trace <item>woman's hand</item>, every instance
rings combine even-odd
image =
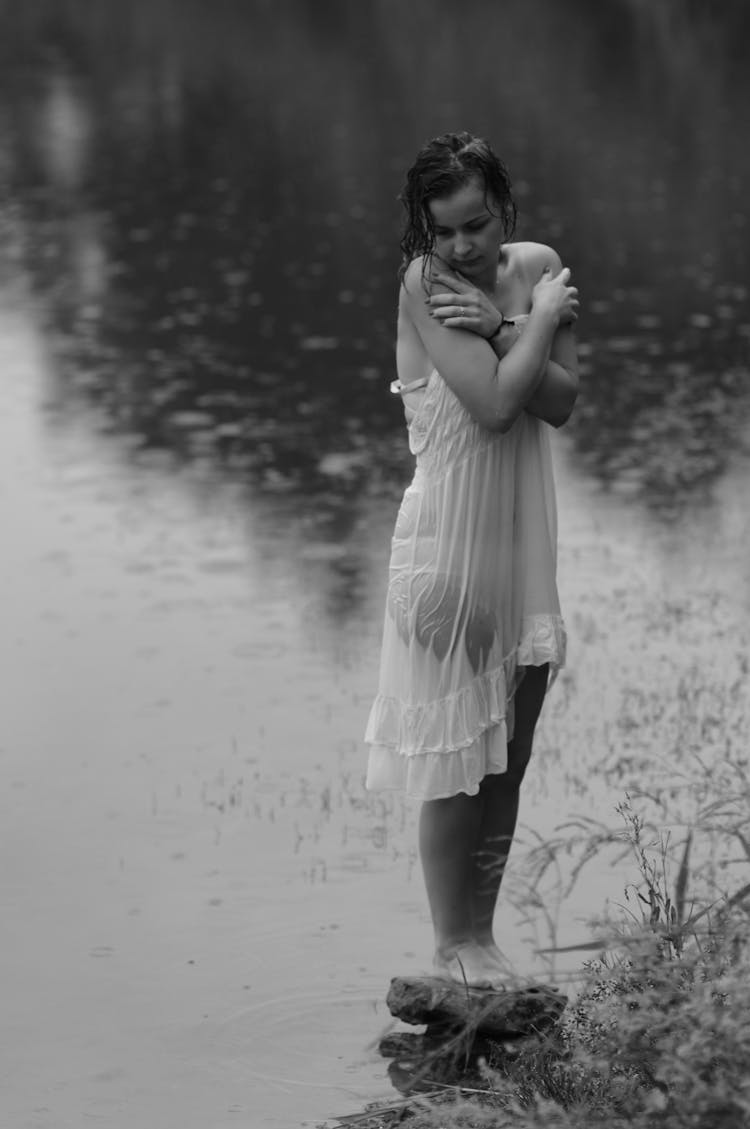
[[[487,296],[480,290],[456,273],[449,274],[439,271],[433,271],[430,280],[434,286],[438,285],[446,287],[446,292],[433,293],[427,301],[432,315],[446,328],[460,328],[486,338],[492,337],[502,325],[502,315]]]
[[[577,288],[569,285],[570,277],[570,268],[564,267],[554,276],[550,268],[546,266],[540,279],[532,290],[532,309],[544,312],[552,317],[557,325],[571,324],[577,320],[579,303]]]

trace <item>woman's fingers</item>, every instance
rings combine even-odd
[[[480,313],[475,306],[456,304],[455,301],[453,303],[447,302],[435,307],[430,311],[432,316],[439,319],[463,317],[475,320],[479,319]]]
[[[459,297],[458,293],[450,293],[446,294],[439,294],[433,295],[428,300],[428,304],[435,308],[451,305],[464,307],[465,303],[458,301]]]
[[[449,328],[468,328],[475,329],[481,324],[481,318],[479,312],[476,308],[461,305],[454,302],[442,305],[430,311],[432,317],[443,326]]]
[[[477,320],[466,314],[452,311],[437,319],[443,326],[454,327],[459,324],[461,325],[471,323],[473,323]]]
[[[471,288],[469,284],[459,276],[451,274],[449,275],[441,271],[437,271],[432,274],[431,278],[433,282],[439,282],[447,287],[457,293],[462,293]]]
[[[480,318],[464,315],[462,316],[452,316],[440,321],[441,327],[451,329],[461,329],[481,336],[485,336],[482,332]]]
[[[546,266],[543,270],[540,282],[541,281],[559,281],[565,284],[568,282],[571,276],[571,270],[567,267],[562,267],[560,271],[556,274],[552,275],[552,269],[550,266]]]

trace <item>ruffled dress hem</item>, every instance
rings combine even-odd
[[[461,792],[474,796],[485,775],[505,772],[507,768],[507,744],[513,732],[512,700],[518,681],[518,668],[550,664],[550,684],[565,660],[566,636],[562,618],[551,614],[524,617],[519,645],[499,666],[479,676],[451,696],[430,702],[409,704],[395,698],[379,695],[373,704],[364,740],[370,747],[366,784],[368,790],[403,790],[411,797],[424,800],[450,797]]]

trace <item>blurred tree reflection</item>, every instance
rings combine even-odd
[[[409,472],[399,408],[386,394],[392,371],[399,211],[395,200],[404,170],[424,136],[463,126],[492,137],[516,177],[525,235],[551,242],[573,267],[582,295],[583,396],[569,430],[581,460],[604,483],[639,491],[647,502],[672,511],[721,473],[746,431],[748,413],[747,222],[748,152],[743,140],[750,102],[742,48],[750,22],[744,3],[727,3],[720,16],[680,0],[655,6],[633,0],[473,3],[379,0],[360,6],[341,0],[286,0],[285,4],[150,0],[123,6],[109,0],[33,0],[19,8],[5,1],[2,82],[9,112],[2,165],[12,170],[3,195],[22,216],[26,259],[46,302],[60,360],[57,399],[62,417],[93,398],[140,449],[167,448],[179,458],[212,460],[217,472],[245,476],[261,488],[335,497],[354,512],[363,490],[395,488]]]

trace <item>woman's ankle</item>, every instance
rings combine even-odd
[[[462,949],[477,947],[473,937],[467,934],[457,937],[452,937],[437,939],[435,941],[435,960],[450,960]]]

